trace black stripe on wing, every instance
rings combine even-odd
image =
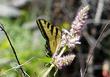
[[[58,28],[55,28],[56,32],[55,33],[55,39],[57,39],[58,33]]]
[[[49,43],[46,41],[45,48],[46,48],[47,56],[52,56],[52,53],[51,52]]]
[[[49,39],[46,33],[42,23],[41,21],[45,22],[43,23],[46,24],[46,21],[42,19],[38,19],[40,20],[37,20],[37,24],[39,29],[40,29],[41,33],[45,39],[46,40],[46,44],[45,45],[46,51],[49,56],[52,56],[51,49],[50,48]],[[48,22],[46,26],[47,26],[48,29],[50,26],[50,24]]]
[[[53,31],[55,27],[52,25],[51,24],[51,29],[50,30],[52,35],[53,35]]]
[[[49,39],[45,31],[42,23],[41,24],[41,20],[38,20],[37,23],[38,27],[40,30],[44,38],[49,41]]]

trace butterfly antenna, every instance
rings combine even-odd
[[[88,65],[91,61],[91,60],[93,57],[94,50],[95,48],[99,43],[103,35],[105,30],[106,30],[107,27],[110,23],[109,23],[105,25],[101,32],[101,33],[98,38],[96,42],[91,48],[89,52],[87,60],[87,64],[83,73],[83,77],[84,77],[88,76],[85,74],[87,74],[87,70],[89,66]]]
[[[20,67],[18,68],[21,70],[23,77],[26,77],[27,76],[23,69],[19,60],[17,56],[17,54],[14,47],[13,46],[9,37],[7,33],[4,28],[3,24],[0,23],[1,32],[2,30],[5,34],[11,47],[15,57],[17,62]]]

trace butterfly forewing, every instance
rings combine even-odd
[[[43,36],[46,40],[46,49],[50,52],[48,53],[52,55],[52,53],[53,55],[56,50],[58,44],[60,43],[61,39],[61,32],[56,26],[52,25],[43,19],[38,19],[37,22],[37,24]]]

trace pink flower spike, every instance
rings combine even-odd
[[[81,33],[81,32],[83,28],[85,25],[86,21],[88,17],[87,12],[88,14],[89,6],[90,5],[88,5],[84,7],[80,10],[75,18],[75,19],[72,23],[70,31],[66,32],[64,31],[62,34],[62,38],[61,45],[62,47],[66,45],[67,46],[70,48],[74,48],[76,44],[80,44],[79,39],[80,41]]]

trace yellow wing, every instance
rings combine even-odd
[[[46,45],[45,46],[48,51],[49,51],[48,55],[52,56],[52,53],[53,55],[56,50],[57,46],[60,42],[61,40],[61,32],[56,26],[52,25],[43,19],[39,19],[36,21],[39,28],[42,34],[46,41]]]

